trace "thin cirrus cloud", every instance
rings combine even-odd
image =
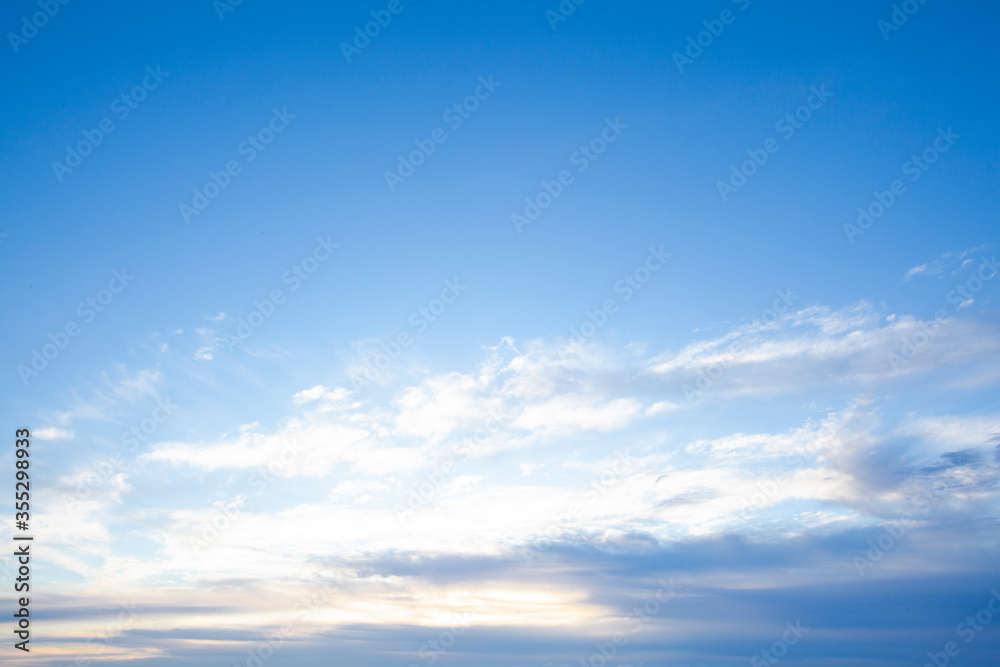
[[[990,324],[955,318],[938,327],[934,321],[893,314],[884,315],[868,302],[839,310],[815,306],[785,315],[753,332],[740,330],[716,339],[695,343],[679,351],[662,354],[652,360],[649,371],[660,379],[686,382],[695,387],[698,375],[707,374],[713,388],[740,392],[788,389],[803,384],[835,381],[876,383],[890,380],[897,376],[928,372],[939,368],[986,361],[980,370],[984,375],[997,367],[991,355],[1000,348],[997,328]],[[907,341],[925,339],[928,325],[936,330],[935,335],[901,363],[893,364],[890,354],[902,359]]]
[[[907,271],[904,277],[904,282],[918,276],[933,277],[942,277],[949,274],[956,275],[974,265],[978,259],[973,257],[992,247],[992,244],[984,244],[963,251],[944,253],[931,261],[914,266]]]

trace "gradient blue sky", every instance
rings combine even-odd
[[[410,2],[349,63],[341,45],[388,3],[242,3],[221,15],[210,0],[157,4],[68,2],[27,40],[3,46],[0,252],[5,310],[3,424],[33,429],[36,633],[29,658],[2,648],[9,664],[64,665],[79,657],[137,665],[244,664],[270,633],[288,627],[268,665],[578,665],[624,631],[609,666],[744,665],[782,639],[788,622],[810,629],[781,659],[789,665],[921,665],[952,640],[962,648],[952,664],[997,664],[999,616],[966,642],[957,625],[987,606],[1000,578],[997,511],[1000,506],[1000,345],[994,264],[998,239],[998,8],[982,1],[927,2],[891,33],[892,3],[700,2],[678,7],[589,0],[552,28],[556,0],[506,3]],[[439,127],[448,138],[394,191],[384,175]],[[510,218],[567,169],[574,180],[531,225],[518,230]],[[241,172],[189,223],[178,209],[233,159]],[[781,147],[725,201],[717,185],[771,137]],[[107,118],[115,127],[72,172],[57,176],[52,165]],[[285,299],[251,336],[231,350],[226,338],[276,288]],[[681,72],[674,57],[725,10],[733,21]],[[898,178],[907,190],[860,236],[844,232]],[[123,269],[135,278],[91,321],[77,308]],[[251,162],[239,145],[269,123],[276,108],[295,116]],[[25,375],[34,354],[71,321],[81,330],[39,373]],[[581,173],[574,153],[600,135],[610,119],[628,127]],[[443,114],[475,92],[482,76],[500,84],[455,130]],[[340,245],[298,288],[284,278],[316,250],[319,238]],[[168,73],[123,119],[114,100],[142,83],[148,68]],[[807,102],[815,87],[831,94],[789,138],[776,124]],[[402,333],[413,342],[368,384],[358,374]],[[915,181],[905,164],[950,131],[951,144]],[[15,34],[40,5],[18,0],[0,11],[2,31]],[[426,329],[416,314],[442,295],[448,280],[465,288]],[[572,333],[609,299],[612,315],[583,341]],[[337,583],[305,618],[296,606],[334,578]],[[94,642],[130,603],[136,611],[113,638]],[[428,654],[427,644],[465,622],[448,651]],[[630,298],[619,280],[659,266]],[[220,535],[204,544],[205,524],[227,513]],[[647,603],[658,611],[630,625],[630,613]],[[677,589],[661,605],[663,581]]]

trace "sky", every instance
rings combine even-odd
[[[0,540],[31,534],[30,651],[19,650],[7,621],[4,665],[241,665],[636,667],[995,665],[1000,659],[1000,321],[997,300],[1000,139],[996,5],[971,0],[813,3],[719,0],[672,6],[657,3],[537,0],[493,3],[417,0],[282,3],[228,0],[145,3],[14,0],[0,9],[0,75],[8,100],[0,109],[0,265],[2,272],[3,484],[15,485],[15,430],[30,430],[30,530],[2,521]],[[0,562],[5,614],[16,612],[16,557]]]

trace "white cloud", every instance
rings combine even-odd
[[[49,427],[45,428],[35,429],[32,432],[33,437],[40,440],[59,440],[74,439],[74,434],[72,431],[56,427]]]
[[[129,468],[70,512],[53,502],[42,507],[41,525],[52,545],[66,544],[57,563],[82,577],[81,593],[114,581],[122,592],[153,590],[165,602],[211,590],[204,604],[227,604],[242,611],[225,617],[233,627],[260,628],[274,622],[274,610],[304,589],[304,573],[337,567],[352,583],[301,629],[303,635],[359,621],[438,622],[462,607],[493,623],[589,621],[607,611],[572,587],[549,581],[526,581],[521,570],[450,588],[424,578],[418,566],[391,574],[357,565],[400,554],[421,558],[499,557],[548,537],[594,547],[624,540],[651,545],[767,530],[774,540],[868,525],[906,510],[911,498],[935,482],[950,490],[932,511],[961,519],[994,516],[999,509],[995,466],[968,464],[954,452],[989,452],[1000,430],[1000,416],[920,413],[889,419],[881,408],[891,391],[852,391],[871,379],[905,392],[913,375],[959,366],[995,367],[999,349],[993,328],[955,318],[899,373],[892,373],[886,356],[921,329],[921,322],[907,315],[886,316],[868,303],[837,310],[812,306],[753,330],[743,328],[649,358],[641,345],[615,350],[597,344],[565,348],[545,341],[502,341],[477,368],[421,375],[409,384],[383,392],[354,392],[319,377],[290,392],[290,413],[274,424],[233,422],[225,434],[161,442]],[[771,415],[781,426],[761,426],[756,401],[761,390],[794,390],[798,404],[830,405],[829,395],[800,396],[815,383],[856,383],[844,394],[871,394],[838,410],[811,409],[810,416]],[[231,519],[210,547],[193,558],[189,545],[234,493],[248,493],[245,473],[272,468],[274,476],[296,478],[271,488]],[[706,406],[676,400],[684,383],[722,363],[720,402]],[[172,488],[184,488],[184,504],[123,511],[134,490]],[[460,443],[488,423],[493,438],[446,474],[438,467]],[[439,481],[407,521],[400,522],[396,506],[437,474]],[[678,424],[708,422],[714,437],[680,437]],[[121,551],[116,535],[152,546],[142,557]],[[196,623],[179,615],[148,620],[192,628]],[[70,492],[86,472],[74,470],[59,487]],[[727,413],[723,400],[736,397],[742,410]],[[614,469],[619,449],[630,464]],[[740,586],[754,577],[737,571]]]
[[[976,262],[969,256],[990,248],[992,244],[986,244],[970,248],[960,252],[948,252],[941,255],[929,262],[915,266],[909,269],[904,277],[904,281],[908,281],[915,276],[922,276],[941,277],[948,269],[953,276]]]
[[[105,381],[118,396],[130,402],[135,402],[141,398],[156,395],[156,385],[161,381],[161,375],[159,369],[142,369],[130,374],[124,364],[116,364],[116,373],[119,378],[117,382],[104,374]]]
[[[971,320],[952,318],[940,327],[935,321],[925,322],[911,316],[883,316],[872,304],[862,303],[839,310],[822,307],[811,307],[785,315],[756,331],[737,330],[721,337],[692,343],[679,351],[660,354],[650,362],[649,371],[665,382],[681,384],[700,395],[710,389],[749,392],[798,388],[815,383],[840,382],[884,382],[899,376],[976,363],[982,364],[977,373],[996,367],[1000,341],[996,327]],[[893,366],[890,355],[902,356],[907,342],[927,337],[924,332],[930,326],[936,333],[901,365]]]
[[[309,389],[300,391],[293,396],[293,401],[298,405],[302,405],[310,403],[319,402],[325,403],[329,407],[342,405],[354,392],[342,387],[338,387],[332,389],[323,385],[317,385]]]
[[[611,431],[621,429],[643,414],[641,403],[633,399],[617,399],[608,401],[599,397],[570,394],[556,397],[543,403],[527,406],[521,414],[512,424],[514,428],[528,430],[541,435],[563,435],[586,431]]]

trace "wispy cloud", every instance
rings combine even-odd
[[[948,272],[952,275],[958,274],[963,270],[972,266],[975,262],[973,255],[981,253],[989,249],[993,244],[984,244],[958,252],[951,252],[945,253],[929,262],[915,266],[909,269],[903,278],[905,282],[916,276],[941,277]]]
[[[580,633],[607,632],[610,617],[656,575],[703,577],[778,592],[775,568],[795,567],[798,582],[823,586],[838,559],[846,565],[881,524],[897,516],[929,487],[948,490],[907,534],[908,541],[874,577],[941,566],[954,555],[928,535],[958,521],[985,522],[1000,509],[1000,472],[994,460],[1000,415],[937,413],[889,414],[887,398],[871,387],[906,387],[884,358],[920,321],[861,303],[842,309],[804,307],[750,332],[743,328],[651,356],[595,344],[567,348],[558,341],[501,341],[473,368],[426,374],[381,393],[365,393],[328,381],[290,392],[286,413],[272,424],[236,423],[210,438],[161,440],[122,467],[70,511],[54,503],[44,504],[38,521],[46,540],[65,553],[57,563],[88,581],[73,597],[113,579],[124,595],[138,594],[156,582],[155,602],[137,628],[168,624],[177,636],[195,637],[194,616],[210,609],[219,626],[231,627],[233,647],[249,641],[235,627],[263,633],[276,619],[274,610],[293,605],[312,574],[333,573],[343,585],[295,634],[305,644],[334,628],[370,624],[376,634],[398,627],[448,624],[457,612],[469,614],[474,627],[521,632],[524,623],[562,629],[571,617]],[[837,408],[808,410],[783,428],[734,429],[718,425],[716,436],[687,437],[688,423],[709,418],[721,405],[742,406],[762,388],[777,392],[820,390],[833,381],[855,395]],[[967,362],[997,357],[997,339],[986,325],[959,320],[908,373],[976,375]],[[724,362],[725,374],[714,378],[720,393],[712,405],[677,400],[690,377]],[[107,379],[110,395],[125,401],[148,392],[164,378],[149,370]],[[139,507],[136,490],[184,481],[192,496],[184,505]],[[147,546],[142,557],[118,554],[115,537],[125,527]],[[589,563],[621,572],[588,586],[576,574]],[[71,494],[92,471],[76,467],[59,480],[60,489]],[[405,524],[398,511],[423,484],[431,485]],[[192,567],[192,542],[204,542]],[[470,438],[488,422],[483,439]],[[843,580],[858,576],[845,566]],[[455,467],[441,474],[442,460]]]

